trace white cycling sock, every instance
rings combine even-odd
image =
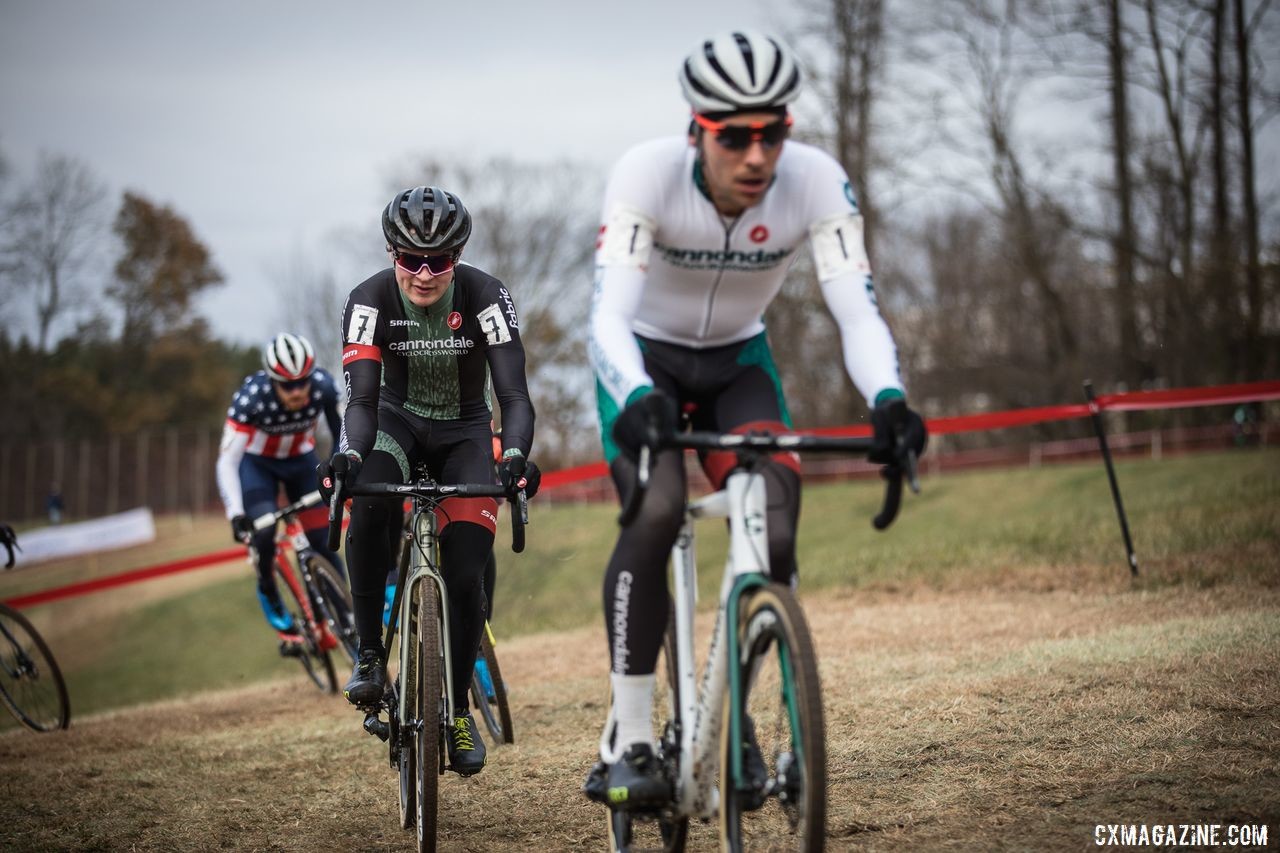
[[[651,720],[651,710],[655,679],[655,674],[639,675],[623,675],[611,673],[614,718],[616,726],[611,761],[617,761],[631,744],[638,743],[654,744]]]

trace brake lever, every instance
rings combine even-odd
[[[913,494],[919,494],[921,490],[918,477],[918,458],[916,453],[913,449],[908,449],[906,455],[905,475],[909,486]]]

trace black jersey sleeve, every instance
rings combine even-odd
[[[369,279],[351,292],[343,311],[341,332],[343,344],[342,359],[347,400],[340,443],[341,450],[353,450],[365,459],[375,444],[377,429],[377,416],[387,318],[381,317],[373,279]]]
[[[327,425],[336,447],[340,439],[341,425],[341,418],[338,406],[338,393],[335,378],[322,368],[316,370],[317,379],[314,383],[321,394],[319,398]]]
[[[477,315],[486,344],[486,357],[502,416],[502,440],[503,450],[517,449],[527,457],[531,449],[534,430],[535,412],[529,394],[526,376],[526,355],[520,336],[520,321],[512,298],[507,288],[494,278],[484,290],[484,306]]]

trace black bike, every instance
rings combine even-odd
[[[0,603],[0,701],[20,723],[38,733],[68,728],[70,720],[70,706],[66,685],[55,659],[42,637],[26,617],[9,606]],[[9,525],[0,525],[0,541],[7,551],[6,569],[15,565],[14,549],[18,547],[16,535]]]

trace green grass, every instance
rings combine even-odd
[[[1094,588],[1125,593],[1133,590],[1104,470],[1097,463],[953,474],[924,479],[922,495],[906,495],[901,517],[887,533],[876,533],[869,524],[882,496],[877,482],[813,485],[805,490],[799,541],[803,592],[1008,587],[1030,590]],[[251,570],[242,566],[233,578],[215,570],[207,584],[131,607],[108,607],[70,628],[57,620],[71,608],[59,602],[39,608],[33,617],[46,631],[66,674],[76,715],[208,689],[301,674],[297,663],[280,659],[255,601]],[[1120,464],[1119,476],[1142,569],[1137,591],[1173,585],[1210,586],[1228,582],[1280,587],[1280,451],[1256,450]],[[505,524],[500,531],[495,629],[504,637],[601,623],[601,578],[616,536],[615,505],[538,505],[535,500],[526,553],[516,556],[507,547]],[[698,527],[700,607],[714,607],[727,539],[722,523],[706,522]],[[220,531],[226,524],[213,518],[199,530]]]
[[[923,479],[921,495],[906,494],[898,521],[886,532],[875,532],[870,523],[883,496],[878,481],[815,485],[805,488],[798,542],[803,591],[839,588],[890,590],[923,585],[934,588],[996,584],[1066,587],[1108,578],[1128,585],[1128,566],[1104,468],[1097,462],[1047,467],[952,474]],[[1186,583],[1206,586],[1231,578],[1254,579],[1272,586],[1280,582],[1280,454],[1270,449],[1121,463],[1117,472],[1141,569],[1140,586]],[[496,623],[508,634],[572,627],[602,619],[601,582],[616,533],[614,506],[554,506],[534,509],[526,553],[517,557],[500,547]],[[705,521],[697,530],[700,600],[704,607],[715,599],[728,541],[722,523]]]
[[[87,713],[107,708],[302,673],[298,662],[282,659],[276,649],[275,633],[268,628],[255,598],[252,579],[235,577],[173,598],[154,601],[111,621],[111,636],[98,639],[90,659],[78,661],[76,668],[66,673],[74,713]]]

